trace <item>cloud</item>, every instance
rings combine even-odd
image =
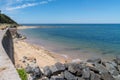
[[[47,4],[49,2],[47,1],[44,1],[40,2],[40,4]]]
[[[11,11],[19,9],[21,9],[34,6],[40,5],[47,4],[52,1],[54,0],[50,0],[44,1],[46,0],[39,2],[37,2],[35,3],[36,0],[16,0],[16,4],[18,2],[23,2],[24,1],[28,2],[29,1],[33,1],[30,3],[26,3],[25,5],[25,3],[21,5],[17,6],[11,6],[13,7],[10,6],[6,8],[7,11]]]
[[[7,8],[5,9],[9,11],[13,10],[25,8],[38,5],[37,3],[29,3],[27,4],[22,4],[24,5],[13,7]]]

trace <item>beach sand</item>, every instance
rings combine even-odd
[[[71,61],[70,57],[69,59],[62,56],[63,55],[56,54],[47,50],[41,46],[39,46],[32,44],[29,43],[24,40],[14,40],[14,50],[15,54],[14,52],[15,58],[15,64],[16,66],[20,66],[24,68],[26,66],[22,61],[24,56],[30,59],[36,59],[36,64],[40,67],[50,66],[55,64],[56,62],[67,63],[65,62],[70,62]]]

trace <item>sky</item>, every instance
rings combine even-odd
[[[36,24],[41,23],[41,24],[56,23],[120,23],[120,0],[0,0],[0,10],[2,10],[2,13],[6,14],[16,21],[17,22],[21,24],[26,23]]]

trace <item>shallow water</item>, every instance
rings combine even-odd
[[[82,59],[91,57],[95,56],[100,57],[104,57],[115,56],[120,54],[120,24],[26,24],[29,26],[41,26],[46,28],[38,28],[30,29],[20,30],[21,32],[27,36],[29,41],[36,44],[41,45],[45,47],[51,51],[57,52],[58,53],[67,55],[73,58],[82,58]]]

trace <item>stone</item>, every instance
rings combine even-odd
[[[108,62],[104,63],[106,68],[111,74],[112,75],[116,76],[120,74],[119,73],[117,70],[114,66],[114,65]]]
[[[80,77],[77,77],[77,80],[86,80]]]
[[[44,73],[43,74],[48,77],[49,77],[53,74],[52,73],[49,66],[47,66],[43,68]]]
[[[65,79],[70,80],[77,80],[77,78],[72,74],[68,71],[65,71],[64,73]]]
[[[120,80],[120,75],[116,76],[113,76],[114,80]]]
[[[52,76],[50,80],[65,80],[63,77],[59,76]]]
[[[47,77],[42,77],[42,78],[38,80],[49,80],[49,78]]]
[[[92,59],[88,59],[87,62],[94,63],[101,63],[101,58],[90,58]]]
[[[104,80],[116,80],[107,72],[103,72],[105,73],[101,73],[101,78]]]
[[[78,76],[82,75],[82,65],[80,64],[75,63],[71,63],[70,65],[69,63],[68,70],[69,71],[72,73],[76,74]]]
[[[59,71],[64,71],[65,69],[65,68],[64,64],[63,64],[59,62],[58,61],[55,65]]]
[[[117,68],[119,71],[120,73],[120,65],[118,65]]]
[[[85,79],[89,79],[90,77],[90,69],[89,68],[85,68],[84,70],[83,68],[83,73],[82,77]]]
[[[115,57],[117,58],[113,60],[116,62],[119,66],[120,64],[120,55]]]
[[[25,69],[26,72],[30,74],[31,73],[33,73],[33,68],[31,66],[27,65],[27,67]]]
[[[90,74],[90,80],[101,80],[100,77],[100,75],[96,74],[95,73],[91,71]]]
[[[99,72],[100,73],[107,73],[108,71],[103,65],[99,64],[97,64],[96,62],[95,67]]]
[[[53,66],[50,66],[50,71],[51,69],[52,74],[59,74],[60,73],[55,65],[51,65]]]
[[[39,67],[35,67],[33,70],[33,74],[34,74],[36,78],[41,78],[42,77],[42,73]]]
[[[57,64],[51,66],[50,69],[53,75],[54,74],[58,74],[65,70],[65,68],[64,64],[62,64],[58,62],[59,63],[55,63]]]
[[[94,67],[90,66],[89,65],[89,69],[95,73],[99,73],[99,70],[97,69],[93,66]]]

